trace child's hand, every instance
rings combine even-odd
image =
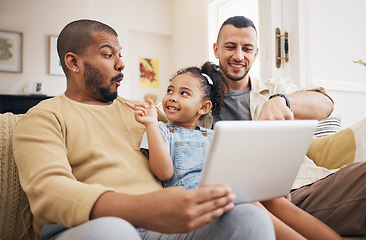
[[[147,126],[147,125],[158,122],[157,121],[157,113],[155,105],[151,98],[148,99],[148,104],[144,103],[141,103],[133,104],[127,101],[125,101],[126,105],[132,109],[135,110],[135,118],[138,122]]]
[[[286,196],[284,197],[291,202],[292,200],[291,195],[289,194]]]

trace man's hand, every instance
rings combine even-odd
[[[170,187],[154,192],[142,195],[129,195],[112,192],[106,192],[98,199],[93,208],[91,214],[91,219],[104,216],[115,216],[125,219],[136,227],[140,227],[164,233],[182,233],[189,232],[202,227],[211,222],[234,207],[233,201],[235,200],[235,196],[229,187],[223,186],[209,186],[191,190],[185,190],[180,187]]]
[[[269,100],[264,104],[260,113],[259,116],[258,120],[292,120],[294,119],[294,115],[292,111],[287,107],[285,99],[282,97],[278,96],[273,98]]]
[[[158,118],[157,117],[157,111],[154,103],[150,97],[148,100],[148,104],[144,103],[141,103],[133,104],[125,100],[125,104],[129,107],[135,111],[135,117],[136,121],[147,126],[153,123],[156,123]]]
[[[161,206],[161,207],[151,209],[152,211],[151,219],[146,222],[149,226],[148,228],[154,229],[159,232],[170,233],[188,232],[203,227],[234,207],[233,203],[235,196],[228,187],[215,187],[203,187],[193,190],[185,190],[180,187],[172,187],[164,188],[159,194],[160,196],[154,200],[159,200],[154,203]],[[153,198],[146,199],[151,203]]]

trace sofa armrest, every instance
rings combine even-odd
[[[35,239],[32,223],[33,217],[31,213],[28,200],[20,184],[17,167],[14,160],[12,143],[13,131],[17,122],[21,117],[21,115],[15,115],[11,113],[0,114],[0,158],[1,161],[0,166],[1,177],[0,206],[0,239]]]

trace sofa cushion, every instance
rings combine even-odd
[[[335,116],[332,116],[325,119],[319,121],[318,126],[314,134],[314,137],[322,137],[327,136],[331,134],[334,134],[342,130],[341,127],[341,120],[340,118]]]
[[[32,225],[32,220],[33,218],[30,209],[28,200],[23,190],[20,185],[17,167],[14,160],[12,144],[13,131],[18,120],[20,119],[21,115],[15,115],[11,113],[0,114],[0,158],[1,162],[0,167],[1,178],[0,199],[0,239],[34,239],[35,237]]]
[[[366,157],[366,119],[365,119],[352,126],[342,130],[337,133],[326,136],[313,139],[307,152],[307,156],[315,162],[319,166],[324,167],[328,169],[335,169],[354,162],[365,161]]]

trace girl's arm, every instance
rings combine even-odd
[[[147,137],[149,146],[149,164],[152,171],[156,177],[162,181],[169,180],[173,175],[174,169],[172,160],[163,140],[158,123],[157,117],[157,113],[154,102],[149,98],[148,100],[149,106],[143,103],[134,105],[126,101],[125,104],[135,111],[135,119],[140,123],[146,126]]]

